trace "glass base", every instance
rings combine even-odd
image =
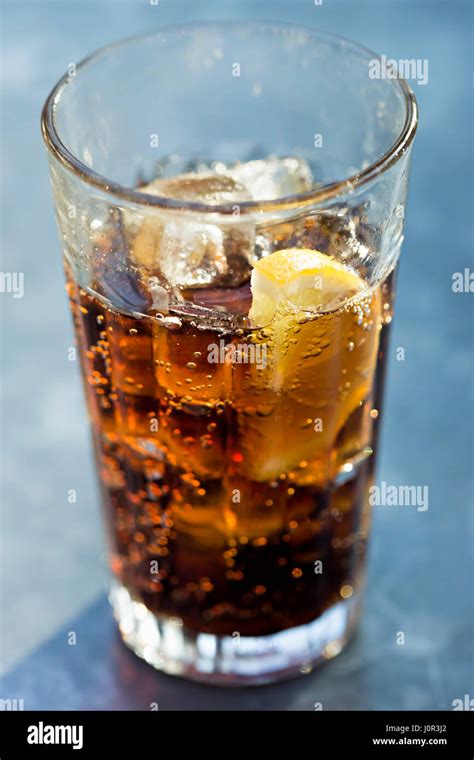
[[[110,598],[123,640],[132,651],[158,670],[197,681],[224,686],[239,686],[264,684],[309,673],[319,664],[332,658],[341,652],[356,625],[360,609],[360,595],[355,594],[349,599],[341,601],[310,623],[267,636],[251,637],[238,635],[222,636],[197,632],[187,629],[179,618],[166,616],[157,617],[142,604],[134,600],[125,587],[117,585],[112,588]]]

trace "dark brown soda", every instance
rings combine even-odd
[[[391,309],[391,277],[366,299],[365,313],[371,315],[371,351],[378,356],[366,394],[349,405],[346,391],[341,392],[341,415],[329,446],[307,446],[309,455],[294,465],[290,453],[310,439],[303,421],[305,405],[323,406],[321,398],[304,399],[312,390],[294,386],[293,395],[256,387],[250,367],[208,363],[209,345],[255,342],[255,333],[199,319],[184,309],[166,324],[140,298],[140,291],[112,265],[112,274],[101,272],[93,289],[80,288],[67,270],[69,296],[79,347],[110,542],[112,571],[131,595],[155,614],[181,618],[189,629],[212,634],[254,636],[267,635],[312,621],[332,605],[357,593],[362,583],[370,515],[366,496],[373,477],[375,443]],[[340,341],[331,364],[311,355],[315,373],[351,372],[364,340],[357,317],[359,307],[318,316],[295,329],[295,340],[309,340],[315,333]],[[326,404],[333,419],[339,419],[332,402]],[[329,388],[339,378],[328,375]],[[105,281],[112,283],[112,292],[104,290]],[[338,352],[353,351],[342,360]],[[281,452],[281,465],[273,464]]]

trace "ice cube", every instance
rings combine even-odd
[[[248,281],[253,263],[260,253],[255,240],[255,223],[240,218],[238,212],[239,204],[246,201],[271,200],[309,190],[313,184],[311,169],[304,159],[270,157],[266,159],[240,163],[229,167],[221,163],[215,163],[207,171],[177,175],[173,177],[157,179],[139,188],[148,194],[181,200],[200,202],[211,207],[217,204],[236,205],[236,216],[219,225],[186,219],[180,211],[154,212],[137,220],[129,211],[124,219],[132,238],[132,251],[135,262],[146,270],[148,275],[161,275],[170,287],[186,288],[215,286],[220,287],[230,286],[237,287]]]
[[[188,220],[179,211],[157,212],[141,218],[137,231],[136,220],[128,214],[125,223],[133,233],[132,249],[134,260],[151,274],[162,274],[170,286],[193,287],[239,285],[249,279],[254,251],[254,225],[240,220],[236,213],[236,220],[220,225],[210,224]],[[237,204],[252,198],[242,185],[232,178],[212,173],[208,174],[188,174],[165,179],[160,179],[140,188],[144,192],[154,195],[160,195],[186,201],[195,201],[210,205],[221,204]]]
[[[285,158],[270,157],[262,160],[255,160],[234,165],[226,170],[226,174],[238,183],[245,187],[254,201],[274,200],[278,198],[309,191],[313,185],[313,176],[308,162],[303,159],[291,157]]]
[[[191,173],[178,175],[173,177],[155,180],[140,189],[141,191],[151,195],[164,196],[181,200],[199,202],[211,205],[241,202],[251,200],[251,196],[240,181],[232,177],[211,172],[206,173]]]

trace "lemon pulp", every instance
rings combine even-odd
[[[249,316],[255,325],[266,325],[249,338],[266,346],[266,365],[236,368],[233,385],[235,402],[239,415],[240,443],[244,453],[243,471],[247,477],[257,480],[270,480],[289,475],[297,482],[319,482],[333,475],[341,454],[335,441],[353,414],[357,421],[349,435],[354,440],[348,445],[359,450],[369,441],[369,429],[363,407],[370,399],[376,362],[381,321],[381,289],[369,290],[361,277],[340,262],[318,251],[292,248],[275,252],[260,260],[253,270],[251,282],[253,301]]]

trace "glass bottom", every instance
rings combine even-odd
[[[111,590],[110,598],[123,640],[133,652],[157,669],[169,674],[216,685],[229,686],[259,685],[310,673],[317,665],[334,657],[340,653],[354,630],[360,611],[360,594],[355,594],[349,599],[339,602],[310,623],[267,636],[253,637],[235,635],[223,636],[195,632],[185,627],[179,618],[166,616],[157,617],[141,603],[134,600],[126,588],[117,584]]]

